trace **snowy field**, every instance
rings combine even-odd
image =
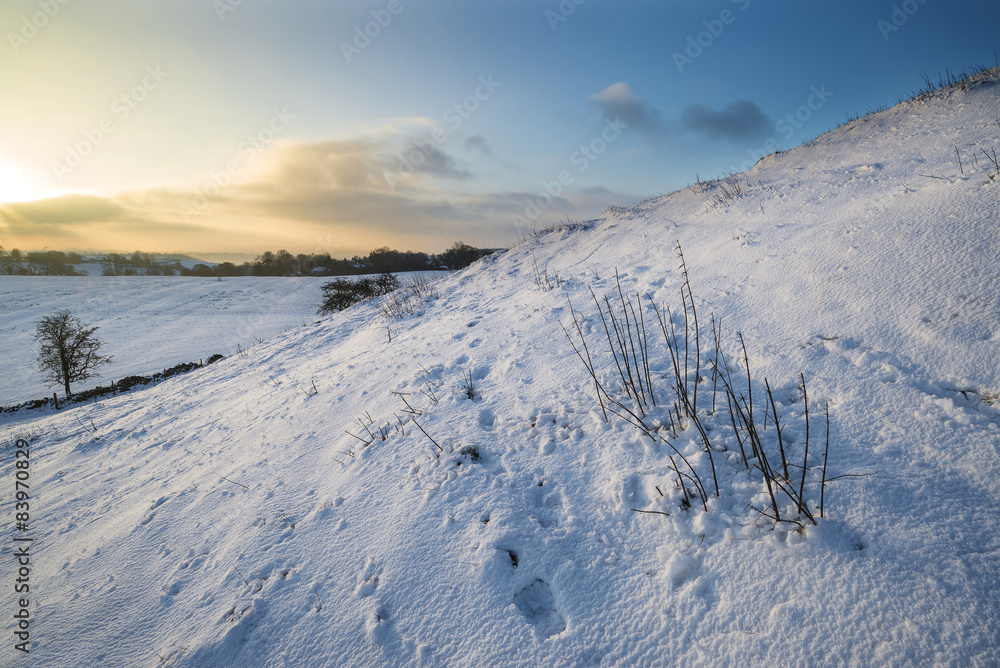
[[[0,436],[30,436],[31,535],[31,661],[47,666],[814,666],[997,666],[1000,662],[1000,180],[981,152],[1000,147],[1000,83],[989,81],[908,102],[835,130],[802,147],[766,158],[741,178],[745,193],[715,206],[724,184],[710,182],[607,214],[584,229],[551,231],[444,279],[412,316],[384,323],[371,303],[328,317],[311,316],[313,282],[252,283],[238,300],[224,283],[194,281],[144,305],[150,337],[162,326],[179,362],[308,322],[223,361],[146,389],[62,412],[24,412],[0,418]],[[684,328],[676,241],[683,246],[701,325],[702,370],[697,408],[707,433],[674,421],[671,356],[645,295],[671,308],[671,324]],[[617,269],[625,296],[642,295],[636,312],[650,329],[648,382],[658,395],[643,411],[626,395],[591,293],[617,299]],[[763,448],[777,468],[779,442],[764,412],[779,414],[791,472],[774,484],[803,488],[808,515],[777,492],[783,523],[766,517],[773,496],[756,466],[743,463],[752,429],[735,423],[724,400],[713,410],[709,361],[718,355],[752,413]],[[132,305],[86,291],[65,295],[114,342],[137,339]],[[215,334],[183,347],[185,327],[160,316],[190,301],[192,322],[203,322],[215,297],[234,312]],[[604,395],[566,339],[575,312]],[[634,410],[656,429],[652,436],[602,409],[597,396]],[[828,480],[822,482],[826,403],[830,410]],[[39,310],[27,303],[16,308],[20,330]],[[4,475],[14,481],[13,450],[1,451]],[[721,320],[720,351],[710,335],[710,314]],[[19,661],[9,639],[0,663]],[[808,423],[800,372],[808,384]],[[289,291],[282,302],[265,285]],[[53,288],[44,306],[61,306]],[[14,557],[3,547],[8,578]],[[749,372],[736,333],[745,338]],[[679,454],[691,464],[678,475]]]
[[[28,399],[41,398],[63,388],[44,384],[34,359],[38,347],[33,338],[37,320],[66,307],[83,322],[100,328],[95,336],[106,344],[101,353],[114,355],[114,363],[101,368],[101,379],[72,386],[77,391],[129,375],[146,375],[183,362],[199,361],[217,353],[230,356],[238,347],[249,347],[259,339],[271,338],[289,328],[315,321],[323,279],[311,278],[234,277],[225,279],[182,277],[36,277],[0,276],[0,346],[6,368],[0,388],[0,405],[9,405]]]
[[[33,337],[37,320],[65,307],[86,324],[99,326],[95,336],[106,344],[101,353],[114,355],[113,363],[100,368],[101,378],[72,385],[74,392],[130,375],[147,375],[183,362],[197,362],[217,353],[228,356],[293,328],[316,320],[322,285],[333,278],[304,277],[300,278],[254,277],[208,278],[180,277],[41,277],[0,276],[0,351],[7,370],[0,385],[0,407],[50,395],[56,389],[62,395],[62,389],[45,383],[34,359],[38,346]],[[397,275],[403,280],[419,275],[433,280],[446,272],[415,272]]]

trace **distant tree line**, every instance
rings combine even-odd
[[[109,253],[98,260],[104,276],[170,276],[174,275],[211,277],[254,276],[335,276],[392,273],[433,270],[456,270],[466,267],[476,260],[498,250],[477,248],[459,241],[440,254],[396,250],[384,247],[373,250],[368,255],[342,259],[333,258],[328,253],[291,255],[287,250],[269,251],[257,256],[255,260],[237,265],[231,262],[223,262],[212,267],[199,263],[189,268],[176,261],[157,260],[154,254],[137,251],[131,254]],[[83,275],[72,266],[85,262],[80,254],[55,251],[23,253],[15,248],[9,252],[0,247],[0,274],[15,275]]]
[[[154,254],[137,251],[131,254],[109,253],[98,260],[104,276],[136,276],[140,275],[157,276],[191,275],[190,270],[186,268],[178,261],[169,261],[157,260]]]
[[[367,256],[355,256],[349,259],[335,259],[327,253],[310,255],[304,254],[293,255],[287,251],[267,252],[260,255],[251,263],[246,263],[234,269],[245,269],[250,276],[291,276],[300,275],[333,276],[391,273],[433,270],[455,270],[463,268],[480,258],[498,250],[477,248],[459,241],[441,254],[429,254],[421,252],[395,250],[384,246],[371,251]]]
[[[75,271],[74,264],[82,263],[84,259],[77,253],[65,253],[58,251],[41,251],[24,253],[17,249],[13,249],[9,252],[0,246],[0,274],[7,275],[60,275],[65,276],[82,275]]]

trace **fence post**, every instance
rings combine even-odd
[[[53,398],[56,410],[59,410],[58,400],[57,398],[57,394],[55,391],[53,394]]]

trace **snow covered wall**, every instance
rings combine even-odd
[[[62,412],[4,417],[3,433],[31,435],[31,547],[31,659],[44,666],[719,665],[990,666],[1000,662],[1000,279],[1000,177],[983,152],[1000,149],[1000,88],[995,73],[977,82],[913,100],[831,131],[803,147],[767,157],[739,179],[742,196],[727,198],[736,183],[712,182],[612,212],[582,228],[550,231],[436,283],[438,293],[406,318],[386,322],[369,303],[287,332],[211,366],[138,392]],[[796,462],[803,462],[804,408],[799,373],[808,384],[814,450],[821,451],[824,405],[831,414],[825,520],[776,523],[747,506],[766,510],[769,496],[759,473],[745,468],[726,408],[699,398],[721,487],[716,497],[703,440],[690,426],[654,440],[614,414],[606,422],[590,375],[561,328],[573,329],[570,301],[608,394],[623,397],[592,294],[617,296],[616,269],[625,295],[640,295],[647,327],[656,324],[647,296],[681,314],[677,242],[683,247],[708,355],[710,313],[722,323],[721,349],[737,383],[748,382],[737,332],[746,340],[756,414],[763,415],[766,377]],[[698,499],[686,509],[667,441],[688,458],[708,486],[707,513]],[[665,400],[672,367],[662,334],[650,330],[650,381]],[[805,494],[815,512],[822,458],[808,456]],[[2,452],[4,476],[14,481],[13,448]],[[711,396],[711,373],[703,371],[699,397]],[[19,660],[9,633],[2,663]],[[4,572],[12,579],[10,547],[4,546]],[[667,405],[649,408],[665,425]]]

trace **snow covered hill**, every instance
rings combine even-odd
[[[59,413],[16,414],[1,425],[10,434],[30,434],[31,527],[13,530],[14,448],[3,452],[6,509],[13,535],[31,537],[31,656],[42,666],[908,665],[996,666],[1000,660],[1000,177],[984,154],[1000,148],[1000,82],[996,71],[979,81],[900,104],[765,160],[737,180],[708,182],[627,209],[614,209],[584,228],[550,231],[438,282],[436,298],[423,303],[412,317],[382,320],[376,304],[366,304],[255,345],[248,352],[145,390]],[[605,419],[593,381],[562,326],[580,343],[574,313],[607,397],[640,412],[626,395],[592,294],[618,300],[616,273],[647,332],[649,375],[656,397],[643,419],[658,428],[652,437],[612,413]],[[764,432],[764,413],[774,410],[791,465],[785,488],[802,483],[807,512],[779,503],[784,520],[769,520],[769,491],[759,471],[743,464],[749,429],[736,425],[721,395],[713,413],[710,313],[722,324],[720,363],[748,400],[774,465],[778,453],[773,418]],[[681,244],[701,322],[699,411],[712,451],[691,420],[669,427],[675,398],[670,355],[651,303],[671,308],[670,323],[683,331]],[[800,373],[809,390],[811,453],[807,457]],[[823,486],[824,406],[830,410],[828,482]],[[750,366],[749,381],[737,332],[743,334]],[[13,579],[11,547],[4,546],[7,577]],[[16,658],[10,633],[3,662]],[[704,481],[706,512],[693,481]],[[694,470],[674,468],[678,452]]]

